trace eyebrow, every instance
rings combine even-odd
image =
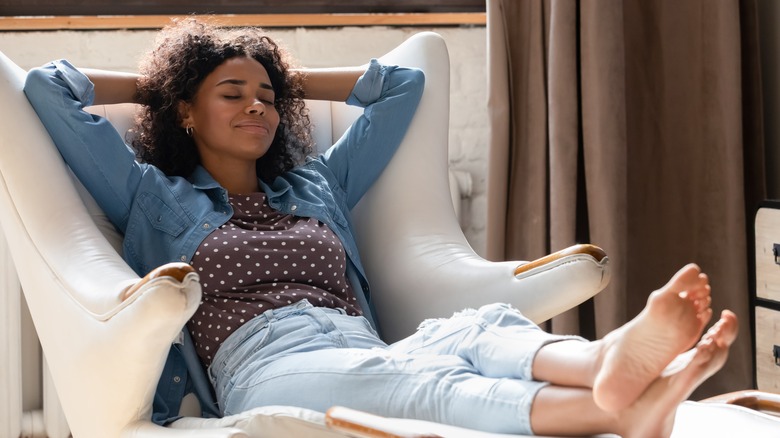
[[[226,79],[216,84],[216,86],[225,85],[223,84],[237,85],[242,86],[247,84],[247,81],[238,79]],[[260,88],[271,90],[273,91],[273,87],[269,84],[262,81],[259,85]]]

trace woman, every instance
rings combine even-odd
[[[203,301],[187,327],[216,392],[221,414],[234,414],[260,405],[294,405],[323,411],[333,405],[349,406],[383,415],[424,419],[497,432],[551,434],[585,434],[612,432],[627,436],[669,436],[677,404],[723,364],[736,334],[736,318],[728,310],[702,338],[701,333],[711,317],[709,280],[694,264],[682,268],[667,284],[652,294],[644,311],[628,324],[596,342],[544,333],[510,306],[496,304],[462,312],[449,319],[424,322],[416,334],[388,347],[375,332],[368,288],[352,233],[349,212],[389,162],[410,122],[424,85],[421,71],[371,62],[365,68],[326,70],[293,70],[281,49],[258,29],[224,30],[187,19],[163,30],[138,75],[78,69],[61,60],[31,71],[24,90],[70,166],[124,236],[124,259],[141,275],[162,264],[177,260],[190,263],[202,277]],[[308,121],[302,98],[340,100],[365,107],[364,115],[321,157],[309,157]],[[107,122],[82,111],[89,104],[135,102],[145,105],[135,146],[139,161]]]

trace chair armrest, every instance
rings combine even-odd
[[[127,300],[143,290],[146,285],[159,278],[169,277],[181,283],[185,282],[186,277],[195,272],[193,267],[185,263],[170,263],[159,267],[149,272],[146,276],[136,283],[128,287],[121,293],[120,298],[123,301]]]
[[[387,418],[341,407],[332,407],[326,415],[326,423],[332,430],[341,432],[345,436],[360,438],[435,438],[439,437],[456,438],[520,438],[527,437],[527,435],[510,434],[487,432],[428,421],[399,418]]]
[[[605,262],[606,254],[600,247],[590,244],[577,244],[532,261],[520,264],[514,271],[516,278],[522,278],[523,276],[530,275],[538,269],[543,269],[550,266],[555,263],[568,258],[579,255],[588,256],[599,263]]]
[[[200,302],[200,287],[196,273],[188,273],[182,281],[168,276],[158,276],[140,281],[133,294],[118,307],[109,317],[99,318],[88,312],[66,294],[54,287],[43,289],[39,286],[25,291],[41,342],[65,413],[74,436],[97,436],[93,432],[102,431],[108,436],[116,436],[121,428],[130,422],[150,417],[153,395],[170,346]],[[28,274],[23,284],[32,284]]]
[[[753,437],[776,437],[780,428],[780,417],[761,412],[735,404],[701,401],[685,401],[679,405],[676,414],[672,436],[682,438],[692,437],[727,438],[748,436]]]
[[[537,324],[580,304],[604,289],[610,278],[609,260],[599,248],[591,246],[576,246],[531,262],[512,261],[492,262],[479,257],[469,246],[455,241],[428,236],[425,242],[406,249],[409,259],[386,257],[388,270],[375,271],[373,279],[393,291],[390,295],[380,294],[375,295],[383,335],[387,341],[392,342],[411,334],[424,318],[448,317],[464,308],[477,308],[487,303],[502,302],[510,304]]]
[[[755,390],[742,390],[728,393],[712,397],[702,400],[702,402],[709,403],[723,403],[733,405],[741,406],[761,412],[773,415],[780,416],[780,394],[776,394]]]
[[[403,424],[399,424],[391,419],[347,408],[335,406],[329,409],[326,414],[326,423],[328,427],[336,431],[339,431],[351,436],[363,438],[441,438],[440,435],[417,431]]]

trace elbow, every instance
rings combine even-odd
[[[425,83],[425,74],[423,70],[419,69],[412,69],[413,75],[412,82],[414,83],[417,93],[421,94],[424,89]]]
[[[425,86],[425,74],[421,69],[413,68],[404,68],[404,75],[400,85],[407,97],[417,105],[421,99]]]
[[[413,82],[415,86],[414,92],[417,99],[416,104],[419,104],[423,94],[425,86],[425,74],[421,69],[416,69],[412,71],[416,72],[415,73]]]
[[[24,85],[23,90],[27,98],[34,107],[37,107],[41,100],[43,95],[43,90],[45,90],[47,85],[51,83],[51,76],[49,71],[44,67],[37,67],[32,69],[27,73]]]
[[[51,75],[49,69],[45,66],[40,67],[36,67],[30,70],[29,71],[26,76],[24,87],[25,92],[29,91],[33,91],[39,88],[44,84],[48,82]]]

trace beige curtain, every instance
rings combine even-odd
[[[598,338],[636,315],[645,304],[648,293],[665,282],[678,268],[693,260],[710,275],[715,312],[728,307],[739,315],[741,334],[724,369],[694,394],[696,398],[754,386],[749,304],[752,255],[750,231],[757,201],[764,198],[763,141],[755,0],[709,0],[487,0],[491,138],[488,191],[488,259],[532,259],[578,242],[592,242],[604,248],[611,258],[612,280],[608,288],[588,303],[551,321],[550,330]]]

